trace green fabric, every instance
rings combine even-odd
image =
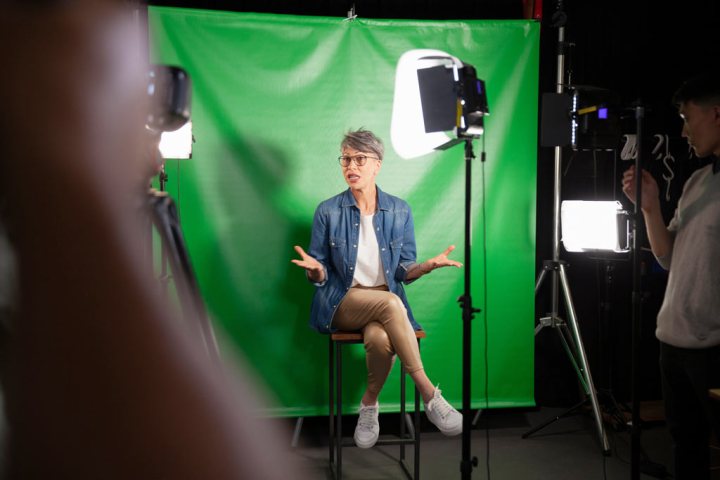
[[[486,119],[486,137],[473,143],[478,159],[473,162],[472,192],[472,293],[474,306],[484,309],[472,322],[472,407],[485,407],[486,393],[490,408],[533,405],[535,216],[539,24],[531,21],[411,21],[289,16],[149,7],[153,62],[184,66],[193,80],[192,116],[195,140],[192,160],[168,161],[169,192],[177,200],[185,236],[201,289],[229,357],[237,351],[270,395],[269,415],[319,415],[327,412],[327,338],[310,330],[307,323],[313,289],[302,270],[292,264],[294,243],[307,248],[314,209],[320,201],[346,189],[337,160],[340,138],[348,129],[366,127],[384,138],[387,154],[377,181],[383,190],[407,200],[414,211],[419,260],[435,256],[452,243],[458,247],[451,257],[463,262],[464,248],[465,163],[462,145],[411,160],[402,160],[392,151],[390,132],[395,66],[401,54],[413,48],[441,49],[476,67],[479,77],[486,81],[491,116]],[[462,389],[462,321],[457,299],[463,292],[463,270],[440,269],[406,288],[415,315],[428,334],[421,347],[425,370],[450,402],[460,406]],[[366,383],[363,346],[345,348],[344,392],[347,408],[356,408]],[[380,398],[383,411],[398,410],[399,368],[395,368]],[[485,320],[487,331],[488,388],[486,392]],[[484,145],[488,153],[484,168],[478,158]]]

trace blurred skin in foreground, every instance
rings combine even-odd
[[[300,474],[281,447],[290,442],[256,415],[264,397],[246,371],[223,372],[209,360],[202,344],[190,334],[172,306],[163,303],[151,267],[141,253],[148,234],[140,219],[148,182],[156,166],[149,162],[145,118],[145,66],[140,59],[139,32],[121,2],[87,0],[38,6],[7,2],[0,13],[0,50],[6,62],[0,94],[0,134],[4,151],[0,164],[0,205],[6,205],[0,221],[5,224],[18,262],[18,297],[3,366],[3,383],[9,427],[8,478],[199,479],[262,479],[299,478]]]

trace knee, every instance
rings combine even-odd
[[[384,308],[384,312],[388,320],[392,320],[396,319],[405,320],[407,316],[407,311],[401,299],[396,295],[391,293],[386,298]]]
[[[364,345],[366,352],[371,352],[384,353],[388,355],[394,354],[391,341],[385,329],[381,327],[377,328],[367,328],[364,333]]]

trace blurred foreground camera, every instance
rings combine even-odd
[[[150,110],[148,114],[146,125],[151,130],[162,132],[174,131],[185,125],[190,118],[191,79],[185,70],[179,67],[164,65],[151,65],[148,74],[147,93],[151,100]]]

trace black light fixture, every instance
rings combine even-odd
[[[191,90],[191,80],[187,72],[181,67],[165,65],[151,65],[148,71],[147,82],[147,93],[150,100],[150,110],[147,117],[146,128],[161,133],[159,148],[163,158],[191,158],[193,138],[190,118]]]
[[[419,49],[406,52],[400,57],[396,69],[396,79],[391,131],[393,148],[400,157],[407,159],[446,149],[467,139],[479,138],[484,132],[484,117],[489,114],[485,82],[478,78],[474,67],[441,50]]]

